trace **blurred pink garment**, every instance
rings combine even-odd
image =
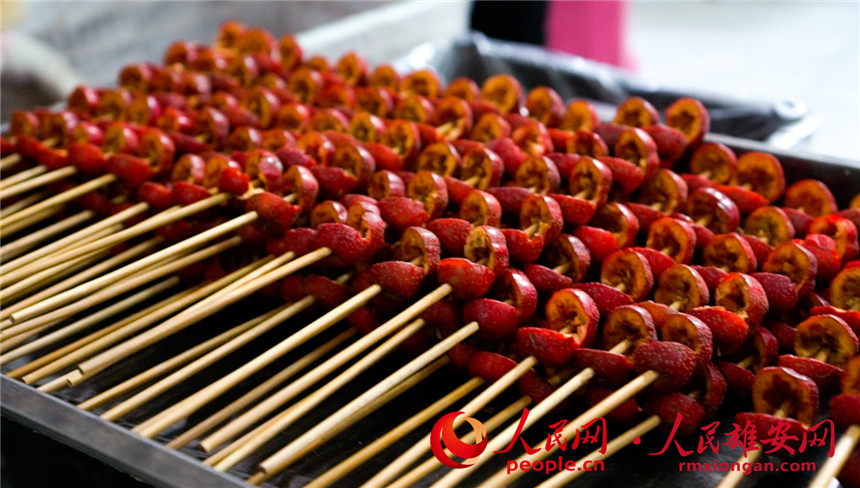
[[[548,48],[566,52],[632,70],[636,66],[626,50],[626,19],[627,1],[574,1],[552,0],[548,2],[545,24],[546,44]]]

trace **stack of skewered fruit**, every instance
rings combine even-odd
[[[608,452],[682,413],[687,434],[719,409],[727,389],[737,396],[749,395],[755,371],[770,371],[778,348],[793,354],[778,361],[811,390],[831,386],[850,357],[856,355],[860,313],[860,266],[855,265],[860,208],[839,211],[833,194],[817,180],[800,180],[789,185],[775,157],[756,151],[737,156],[727,146],[704,141],[710,117],[700,102],[685,97],[668,107],[664,121],[647,101],[634,97],[620,106],[612,123],[600,123],[591,104],[579,99],[566,105],[550,87],[536,87],[525,96],[516,79],[500,73],[481,85],[462,77],[445,86],[427,69],[400,76],[388,65],[369,72],[359,54],[346,54],[333,67],[322,57],[305,58],[292,36],[276,40],[266,32],[228,22],[212,47],[179,41],[169,48],[164,66],[136,64],[121,71],[118,89],[79,88],[69,97],[68,110],[17,112],[3,140],[0,228],[3,244],[2,363],[48,348],[171,289],[166,299],[5,373],[49,391],[79,385],[123,359],[256,292],[277,290],[285,304],[80,404],[94,410],[162,377],[101,414],[110,421],[121,418],[317,302],[331,310],[247,364],[133,429],[151,438],[202,408],[293,349],[345,319],[351,326],[280,375],[172,441],[173,448],[198,439],[216,470],[233,467],[395,348],[403,346],[418,357],[260,464],[251,482],[266,481],[335,434],[449,362],[474,377],[407,423],[320,476],[315,485],[331,483],[483,383],[490,386],[461,409],[472,416],[515,382],[525,396],[486,425],[499,425],[534,401],[526,428],[581,389],[591,407],[570,426],[607,414],[624,423],[652,413]],[[358,331],[363,337],[229,423],[225,421],[331,350],[350,340]],[[368,481],[369,486],[389,483],[430,448],[424,441]],[[783,416],[804,409],[797,428],[808,428],[817,411],[809,395],[773,410]],[[363,353],[354,365],[285,411],[283,405]],[[395,482],[404,485],[440,465],[432,459]],[[458,469],[439,482],[448,484],[475,471]],[[90,310],[158,280],[155,284],[102,309]],[[515,422],[492,443],[512,438]],[[777,391],[786,382],[760,382]]]

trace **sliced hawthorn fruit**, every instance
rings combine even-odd
[[[468,77],[459,77],[450,82],[443,93],[443,97],[456,97],[465,100],[472,100],[478,97],[480,93],[480,89],[475,81]]]
[[[181,206],[187,206],[207,198],[211,195],[208,190],[197,184],[185,182],[177,182],[173,185],[172,194],[172,201]]]
[[[728,387],[727,381],[721,371],[714,363],[709,362],[699,367],[694,377],[696,381],[701,382],[701,386],[704,390],[704,394],[701,397],[700,402],[705,408],[705,418],[715,417],[723,403]]]
[[[163,210],[174,204],[172,189],[168,186],[150,181],[146,181],[137,190],[136,196],[138,201],[142,201],[148,203],[154,211],[159,211]]]
[[[631,355],[635,349],[644,344],[657,341],[657,333],[653,319],[646,309],[632,304],[618,305],[611,309],[605,314],[606,318],[602,332],[602,343],[604,348],[611,349],[626,339],[630,342],[625,354]],[[600,307],[600,303],[593,293],[588,293]],[[602,316],[605,311],[601,310]]]
[[[421,140],[419,130],[417,126],[414,122],[403,120],[393,120],[387,124],[386,129],[381,142],[385,145],[389,147],[406,162],[410,161],[418,155],[421,147]]]
[[[560,96],[556,91],[549,87],[544,86],[540,86],[531,90],[526,97],[525,106],[530,117],[535,119],[547,127],[557,127],[561,121],[565,111],[564,104]]]
[[[554,151],[554,146],[550,135],[546,128],[540,122],[528,122],[514,129],[511,135],[511,139],[526,153],[532,156],[543,156]]]
[[[559,187],[561,179],[557,167],[550,159],[543,156],[529,156],[519,166],[514,176],[514,182],[516,186],[526,188],[535,193],[542,194],[552,193]]]
[[[751,190],[763,196],[771,203],[775,201],[782,195],[785,188],[785,177],[781,164],[773,155],[761,152],[748,152],[739,157],[737,163],[737,169],[731,183]]]
[[[813,380],[821,393],[830,395],[838,392],[842,370],[835,366],[811,357],[804,357],[787,354],[778,357],[778,366],[791,369],[802,375],[806,376]]]
[[[767,199],[755,192],[739,186],[729,185],[715,185],[714,188],[723,193],[736,204],[740,213],[746,215],[754,211],[759,208],[767,206],[769,203]]]
[[[750,396],[755,376],[752,372],[745,368],[736,364],[723,359],[716,359],[714,364],[720,371],[727,382],[728,392],[737,398],[746,398]]]
[[[700,425],[706,414],[706,408],[691,396],[675,391],[667,393],[649,397],[642,409],[652,415],[657,415],[662,422],[662,426],[674,426],[677,421],[677,435],[690,436],[699,431]]]
[[[796,335],[796,329],[793,327],[782,321],[776,320],[772,320],[765,323],[766,328],[777,338],[779,352],[783,354],[794,354],[794,343]]]
[[[497,227],[501,221],[502,211],[501,206],[497,199],[491,194],[478,190],[472,190],[464,200],[460,206],[459,217],[473,225],[487,225]]]
[[[750,273],[755,272],[758,266],[755,254],[749,244],[741,235],[734,233],[717,235],[707,243],[703,251],[702,256],[705,265],[717,267],[727,272]]]
[[[857,337],[845,321],[834,315],[813,315],[797,325],[797,332],[795,340],[795,350],[797,355],[803,357],[812,357],[841,368],[846,364],[848,360],[857,355],[858,343]]]
[[[831,400],[830,404],[832,417],[837,426],[846,430],[849,426],[860,424],[860,394],[854,393],[844,393],[834,396]]]
[[[656,282],[661,277],[663,273],[676,264],[672,258],[661,252],[653,249],[642,247],[633,246],[625,249],[637,252],[646,258]]]
[[[697,224],[705,227],[716,234],[724,234],[735,231],[740,221],[740,213],[736,204],[723,193],[713,188],[707,187],[698,189],[691,193],[687,201],[687,215]]]
[[[384,121],[377,116],[365,111],[361,111],[353,115],[348,128],[348,132],[359,141],[363,143],[376,142],[380,141],[385,131],[386,125]]]
[[[559,126],[561,129],[573,131],[582,129],[586,130],[590,130],[599,125],[599,119],[595,107],[589,102],[585,100],[579,99],[570,102],[567,106]]]
[[[782,314],[791,312],[797,306],[798,298],[798,289],[790,278],[782,274],[767,272],[763,272],[750,275],[755,279],[760,282],[767,296],[770,311]]]
[[[423,69],[414,71],[404,77],[400,83],[400,91],[408,93],[414,93],[427,98],[437,98],[441,90],[441,84],[436,73],[429,69]]]
[[[708,287],[711,296],[715,295],[716,288],[720,281],[728,275],[728,273],[716,267],[699,265],[692,265],[692,268],[695,269],[704,280]]]
[[[809,426],[815,423],[819,402],[819,393],[816,384],[810,379],[790,369],[779,367],[767,367],[760,370],[756,375],[752,390],[752,397],[754,409],[757,413],[773,414],[779,416],[778,412],[784,417],[796,419],[804,425]]]
[[[460,164],[461,160],[460,155],[451,143],[446,141],[432,143],[423,148],[418,156],[416,167],[417,171],[430,171],[444,177],[451,177],[459,175]]]
[[[555,387],[543,378],[532,369],[531,369],[521,378],[518,384],[520,393],[525,396],[529,396],[534,404],[538,404],[555,391]],[[566,408],[568,402],[564,400],[556,409],[562,410]]]
[[[475,113],[477,120],[468,136],[472,140],[482,142],[488,142],[503,138],[508,138],[511,134],[512,130],[509,122],[504,117],[497,113],[490,112],[484,114],[479,117]]]
[[[420,202],[404,196],[391,196],[383,199],[379,201],[378,205],[381,215],[387,224],[399,232],[404,232],[407,228],[415,226],[422,227],[428,222],[429,216],[423,204]]]
[[[629,98],[617,107],[615,116],[613,120],[613,124],[622,125],[632,127],[646,127],[660,123],[658,112],[651,103],[640,97],[635,96]]]
[[[355,106],[356,110],[367,112],[377,117],[384,118],[389,116],[393,112],[396,95],[389,88],[374,86],[368,86],[364,87],[356,87],[354,92],[355,96]]]
[[[550,328],[556,331],[564,331],[575,336],[578,346],[588,347],[596,337],[600,315],[597,305],[587,293],[581,290],[570,288],[564,288],[553,293],[547,303],[545,312]]]
[[[516,175],[519,168],[530,156],[525,152],[509,137],[502,137],[494,140],[487,143],[486,147],[496,153],[502,160],[504,164],[504,174],[511,176]]]
[[[858,243],[858,230],[854,222],[838,215],[828,215],[817,217],[811,224],[809,230],[809,234],[823,234],[833,238],[836,244],[836,251],[841,262],[846,262],[856,257],[860,252],[860,243]]]
[[[757,412],[740,412],[735,417],[734,422],[742,428],[752,426],[757,433],[757,437],[762,444],[762,448],[765,453],[781,456],[788,456],[798,451],[802,445],[802,439],[806,438],[809,424],[805,424],[793,418],[787,418],[783,416]]]
[[[697,353],[685,345],[677,342],[661,341],[655,341],[638,345],[633,354],[633,363],[640,374],[650,370],[659,373],[659,377],[650,387],[653,391],[662,392],[674,392],[684,386],[692,377],[699,363]]]
[[[541,235],[546,242],[554,240],[560,235],[563,225],[563,221],[561,209],[556,201],[547,196],[539,195],[531,195],[523,201],[519,215],[520,224],[521,228],[525,229],[533,235]]]
[[[685,345],[691,349],[697,354],[699,366],[705,366],[709,364],[713,355],[713,342],[712,333],[709,327],[700,320],[693,316],[681,313],[669,316],[661,328],[660,333],[661,340],[666,341],[677,342]]]
[[[686,312],[704,322],[711,329],[715,346],[720,353],[724,355],[737,351],[742,347],[749,333],[749,325],[739,316],[731,312],[720,306],[712,307],[700,307],[691,309]]]
[[[776,246],[789,241],[794,237],[795,231],[791,221],[784,211],[778,207],[770,206],[765,206],[757,209],[747,216],[744,225],[744,230],[746,234],[760,238],[765,243],[771,246]]]
[[[504,234],[498,229],[494,227],[484,226],[479,226],[472,229],[467,238],[464,248],[464,254],[466,258],[476,263],[484,265],[494,273],[497,278],[504,275],[508,268],[509,259],[509,255]]]
[[[476,188],[482,190],[487,190],[490,188],[499,186],[504,170],[504,164],[501,158],[495,152],[483,147],[469,150],[462,155],[460,171],[461,180],[471,183]]]
[[[818,261],[812,253],[797,242],[789,241],[776,247],[762,266],[763,272],[781,274],[789,277],[796,287],[799,297],[803,297],[814,288],[818,269]]]
[[[598,158],[605,157],[610,155],[609,149],[600,136],[590,130],[580,129],[573,133],[573,135],[567,142],[565,148],[567,153],[587,156],[593,158]]]
[[[442,250],[445,255],[461,257],[464,255],[464,249],[467,238],[472,229],[472,225],[467,221],[457,218],[438,218],[430,221],[427,225],[427,229],[434,233],[439,239]]]
[[[769,308],[769,304],[766,293],[761,283],[751,276],[743,273],[731,273],[720,282],[716,289],[715,304],[739,315],[750,325],[756,326],[761,323]]]
[[[656,144],[653,140],[646,132],[641,129],[635,128],[628,128],[623,131],[613,148],[613,153],[615,157],[626,160],[641,169],[645,178],[650,177],[659,167],[659,158]]]
[[[675,264],[662,273],[654,293],[654,298],[656,302],[669,306],[672,310],[684,312],[690,309],[707,305],[709,298],[709,290],[704,280],[694,268],[681,264]]]
[[[467,368],[467,371],[470,376],[482,378],[489,382],[495,381],[512,369],[517,366],[517,362],[503,355],[487,351],[478,351],[471,355]]]
[[[406,193],[408,197],[421,203],[424,207],[430,219],[433,219],[441,216],[448,204],[448,195],[447,186],[444,179],[440,176],[434,173],[427,171],[418,171],[407,184]]]
[[[302,276],[302,287],[305,294],[313,296],[322,304],[331,307],[335,307],[349,298],[350,294],[349,288],[325,276],[314,274]],[[303,296],[293,296],[293,301],[303,298]],[[285,291],[283,284],[281,288],[282,296]]]
[[[626,202],[625,204],[636,217],[640,224],[640,228],[645,231],[649,231],[652,224],[666,215],[648,205],[632,202]]]
[[[634,242],[640,228],[638,220],[634,214],[623,204],[613,202],[609,202],[600,207],[589,224],[608,231],[612,233],[618,246],[622,248],[631,246]]]
[[[483,84],[481,88],[480,98],[494,105],[504,114],[518,111],[521,103],[523,94],[521,84],[513,77],[506,74],[498,74],[488,78]]]
[[[642,184],[639,189],[639,196],[638,203],[649,205],[657,210],[665,213],[669,213],[682,210],[688,198],[688,188],[686,182],[679,176],[675,173],[667,169],[658,169],[649,177]]]
[[[402,178],[392,171],[388,170],[379,170],[372,175],[369,182],[367,191],[368,195],[377,200],[381,200],[388,197],[395,196],[405,196],[406,186]]]
[[[340,202],[332,200],[326,200],[315,205],[311,210],[310,219],[311,227],[315,228],[324,223],[345,223],[347,218],[347,208]]]
[[[353,199],[349,205],[347,213],[346,224],[351,226],[359,231],[368,244],[371,255],[375,254],[387,246],[385,239],[386,222],[382,218],[378,208],[374,205],[363,202],[359,199]],[[345,203],[350,200],[344,200]]]
[[[522,207],[523,202],[534,193],[525,188],[514,186],[503,186],[501,187],[491,188],[487,190],[491,194],[496,197],[502,207],[503,216],[518,216]]]
[[[612,186],[613,178],[610,168],[601,161],[588,157],[581,157],[576,160],[568,179],[569,183],[568,188],[570,195],[562,195],[552,194],[553,198],[560,204],[565,222],[569,224],[580,225],[587,224],[591,219],[596,209],[601,207],[606,201]]]
[[[832,281],[829,289],[831,302],[836,307],[846,310],[860,311],[860,266],[845,267]]]
[[[688,142],[684,133],[675,128],[663,125],[654,125],[642,128],[654,141],[657,146],[657,149],[661,168],[671,169],[675,162],[682,158],[688,147]]]
[[[432,274],[436,272],[440,260],[441,250],[440,242],[437,236],[430,231],[421,227],[409,227],[404,232],[394,250],[395,258],[401,261],[409,262],[422,267],[425,274]]]
[[[263,184],[263,188],[274,193],[280,192],[280,185],[284,170],[283,162],[273,153],[269,151],[261,149],[253,149],[247,152],[245,163],[245,172],[251,180],[259,179]]]
[[[585,245],[578,238],[566,234],[562,234],[547,245],[543,255],[542,264],[527,265],[525,270],[529,277],[541,291],[549,292],[567,287],[576,282],[582,281],[591,263],[590,253]]]
[[[301,211],[300,207],[291,204],[279,196],[269,192],[264,191],[255,194],[246,200],[245,205],[247,211],[255,211],[259,216],[258,223],[263,231],[267,234],[278,236],[294,225],[297,218]]]
[[[473,116],[472,111],[468,103],[464,100],[457,97],[450,96],[441,100],[436,106],[436,115],[435,119],[436,131],[449,140],[456,140],[469,134],[473,125]]]
[[[853,358],[846,363],[842,377],[841,384],[841,389],[842,393],[846,393],[853,394],[860,393],[860,356]]]
[[[400,261],[384,261],[382,262],[373,264],[368,270],[371,280],[382,288],[383,293],[397,300],[407,300],[413,298],[419,291],[426,275],[423,267],[414,265],[408,262]]]
[[[828,305],[824,305],[820,306],[816,306],[810,309],[810,314],[815,315],[823,315],[825,314],[834,315],[845,321],[851,329],[856,334],[860,333],[860,312],[852,310],[845,310]]]
[[[653,222],[648,229],[648,236],[646,246],[652,249],[658,250],[671,258],[677,263],[682,264],[686,264],[690,262],[695,251],[696,245],[696,236],[691,225],[683,221],[667,217],[663,217]]]
[[[842,267],[842,261],[839,256],[836,241],[828,235],[820,234],[808,234],[800,244],[806,249],[812,253],[817,261],[818,265],[818,272],[816,278],[819,284],[829,283],[839,272]]]
[[[690,146],[698,145],[703,139],[710,129],[710,116],[706,108],[699,100],[690,97],[686,97],[678,100],[668,107],[666,111],[666,125],[679,130],[685,135]]]
[[[798,210],[814,218],[829,215],[839,211],[835,198],[827,186],[819,180],[811,179],[798,180],[785,190],[784,202],[784,206]]]
[[[395,104],[394,110],[392,115],[394,119],[406,120],[417,123],[421,123],[434,124],[436,115],[435,108],[427,98],[415,93],[409,93],[400,97]]]
[[[106,172],[114,174],[131,187],[135,188],[154,177],[147,160],[127,154],[114,154],[106,161],[105,168]]]
[[[516,332],[516,342],[518,352],[523,355],[534,356],[543,366],[556,367],[568,364],[571,360],[575,351],[579,348],[581,344],[576,334],[563,333],[550,329],[535,327],[521,327]]]
[[[649,262],[643,255],[635,251],[626,250],[622,249],[611,254],[602,262],[600,279],[602,283],[615,288],[629,295],[634,302],[642,300],[651,292],[654,284],[654,279]]]
[[[532,318],[537,308],[538,295],[535,287],[528,278],[525,273],[516,269],[509,268],[507,272],[498,280],[495,286],[494,295],[498,299],[515,306],[520,313],[521,323],[524,323]]]
[[[611,254],[619,250],[620,247],[614,235],[608,230],[590,226],[584,226],[574,229],[574,236],[581,240],[589,250],[593,262],[602,262]]]
[[[674,310],[667,305],[662,303],[658,303],[650,300],[638,302],[635,304],[641,307],[648,311],[651,315],[656,327],[659,329],[664,325],[666,321],[670,316],[682,313]]]
[[[644,181],[645,177],[644,171],[634,163],[617,157],[603,157],[598,160],[605,164],[610,170],[612,174],[613,188],[626,195],[631,194],[639,188]]]
[[[579,368],[592,368],[595,372],[595,377],[603,384],[610,386],[618,386],[622,385],[628,381],[635,369],[629,358],[624,354],[598,349],[583,347],[574,350],[572,359]]]
[[[396,92],[400,90],[401,77],[393,67],[389,64],[380,64],[370,74],[367,82],[368,86],[380,87],[384,87]]]

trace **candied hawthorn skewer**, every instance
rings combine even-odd
[[[858,414],[860,410],[860,357],[854,357],[845,363],[845,371],[841,380],[841,393],[831,398],[830,405],[831,415],[836,425],[845,431],[834,447],[832,456],[818,469],[815,477],[810,484],[810,488],[823,488],[830,485],[832,479],[844,471],[843,467],[849,462],[849,458],[860,440],[860,418]]]

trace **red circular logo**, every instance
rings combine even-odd
[[[475,433],[476,439],[476,444],[469,444],[461,441],[454,431],[453,423],[456,418],[465,412],[452,412],[438,419],[431,432],[430,439],[432,452],[439,461],[449,467],[456,469],[468,468],[472,464],[463,464],[451,459],[445,451],[445,447],[455,456],[467,459],[478,457],[485,449],[488,441],[486,429],[480,421],[467,416],[464,420],[471,425]]]

